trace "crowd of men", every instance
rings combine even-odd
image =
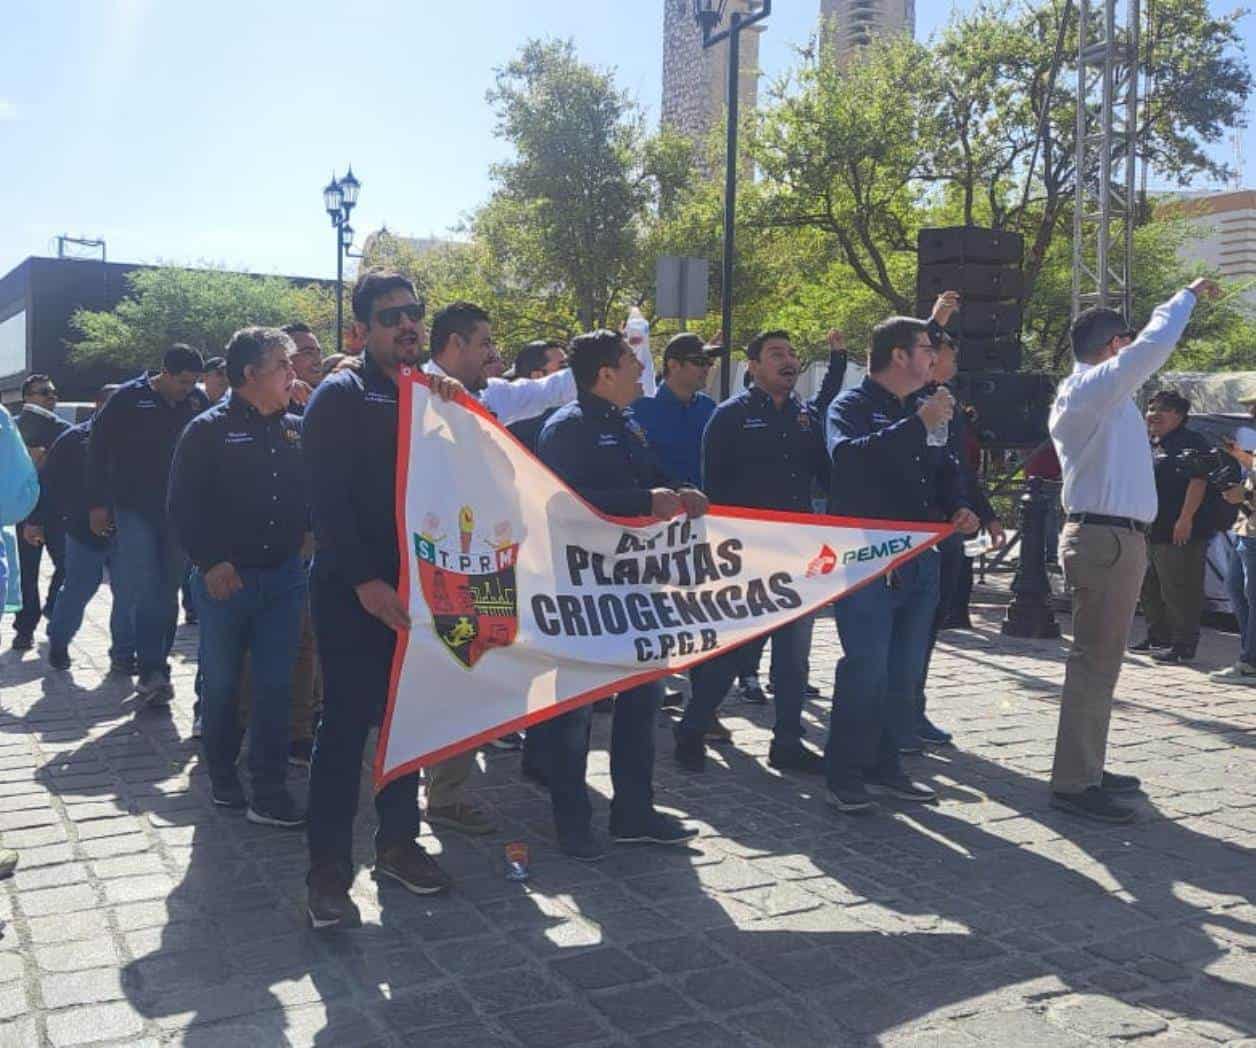
[[[828,370],[817,396],[805,402],[794,392],[803,367],[788,331],[767,329],[749,342],[747,388],[718,405],[703,391],[719,350],[686,332],[667,342],[659,387],[643,388],[644,362],[620,333],[606,330],[523,346],[506,372],[485,310],[468,302],[450,303],[432,317],[404,275],[373,270],[359,276],[351,301],[360,356],[326,357],[308,326],[245,327],[210,361],[186,344],[169,348],[158,371],[101,391],[92,419],[70,428],[54,414],[55,391],[45,375],[28,378],[17,426],[42,480],[39,501],[20,532],[25,600],[11,646],[29,650],[40,614],[49,615],[47,661],[55,671],[70,667],[69,645],[107,568],[112,587],[111,672],[137,676],[136,692],[151,707],[171,702],[170,657],[183,586],[199,626],[196,723],[214,804],[266,826],[307,828],[309,917],[315,928],[356,925],[352,837],[364,748],[384,709],[397,635],[410,627],[395,527],[398,391],[402,369],[422,367],[436,396],[472,395],[567,484],[605,514],[630,517],[702,517],[710,504],[909,522],[948,522],[952,537],[833,604],[842,649],[824,752],[804,743],[812,617],[692,667],[689,698],[674,728],[674,760],[684,771],[703,773],[707,745],[731,740],[717,713],[737,680],[748,701],[767,702],[756,676],[765,642],[772,642],[770,684],[776,712],[768,764],[784,773],[823,776],[831,806],[849,815],[875,811],[878,795],[909,804],[932,801],[934,789],[909,777],[902,758],[952,740],[925,712],[929,658],[963,571],[962,538],[986,527],[997,545],[1004,532],[965,455],[965,418],[947,384],[956,372],[956,349],[944,329],[961,302],[944,293],[927,320],[892,316],[873,330],[863,381],[846,384],[847,354],[840,333],[831,332]],[[1114,796],[1140,784],[1105,768],[1108,713],[1151,542],[1155,584],[1169,589],[1190,557],[1192,485],[1163,545],[1146,432],[1131,395],[1167,360],[1199,296],[1216,290],[1202,280],[1164,305],[1137,336],[1113,310],[1086,310],[1071,329],[1077,369],[1062,384],[1050,423],[1064,478],[1061,560],[1075,597],[1075,643],[1067,665],[1051,801],[1064,810],[1109,823],[1134,817]],[[465,790],[475,755],[467,752],[426,770],[426,808],[420,809],[418,772],[378,791],[374,871],[421,895],[447,890],[451,879],[418,843],[421,820],[473,835],[495,830]],[[619,694],[612,707],[610,839],[623,843],[682,844],[696,831],[654,805],[655,726],[664,688],[655,680]],[[549,789],[558,844],[570,857],[595,862],[608,846],[593,822],[586,773],[592,707],[583,706],[528,729],[522,755],[524,775]],[[1148,617],[1156,639],[1192,653],[1196,635],[1174,617]],[[1256,615],[1245,617],[1241,676],[1256,676]],[[287,789],[292,762],[311,764],[308,810]],[[38,602],[39,559],[46,548],[57,567],[45,604]],[[1242,546],[1239,586],[1256,593],[1253,547]],[[1159,446],[1172,449],[1171,426],[1160,421]],[[247,733],[247,786],[237,770]]]

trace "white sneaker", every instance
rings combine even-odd
[[[1209,678],[1217,683],[1236,684],[1250,686],[1256,686],[1256,667],[1240,659],[1233,665],[1209,674]]]

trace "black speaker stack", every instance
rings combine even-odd
[[[945,328],[958,345],[957,396],[972,412],[979,437],[985,445],[1018,446],[1036,445],[1047,438],[1047,420],[1054,393],[1054,380],[1048,375],[1021,373],[1024,286],[1022,273],[1023,239],[1018,233],[969,226],[922,229],[918,235],[917,315],[927,318],[939,293],[956,290],[961,295],[960,309]]]

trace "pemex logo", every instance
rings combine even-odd
[[[491,535],[480,536],[478,549],[474,508],[463,505],[458,514],[456,539],[452,540],[442,530],[442,520],[432,512],[424,515],[421,532],[413,535],[422,591],[432,613],[435,632],[454,658],[470,670],[489,649],[511,645],[516,638],[518,626],[516,575],[519,542],[514,539],[510,521],[496,522]]]
[[[831,573],[837,565],[837,554],[827,544],[823,544],[820,551],[809,561],[806,571],[806,577],[814,577],[818,575],[826,575]]]

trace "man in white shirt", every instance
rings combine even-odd
[[[433,318],[430,335],[431,360],[423,366],[425,373],[443,375],[457,379],[505,426],[540,415],[550,408],[558,407],[576,399],[577,391],[571,372],[565,369],[537,379],[518,379],[514,381],[487,377],[486,366],[496,355],[493,343],[490,316],[485,310],[469,302],[455,302],[438,311]]]
[[[1098,821],[1121,824],[1133,820],[1134,810],[1113,800],[1112,794],[1136,792],[1141,784],[1137,778],[1104,771],[1112,698],[1147,562],[1146,533],[1158,510],[1152,459],[1142,415],[1132,396],[1169,359],[1200,296],[1215,297],[1219,289],[1211,280],[1199,279],[1158,308],[1136,338],[1119,312],[1104,308],[1086,309],[1075,318],[1070,333],[1076,363],[1073,373],[1060,383],[1048,426],[1063,472],[1063,503],[1068,518],[1060,542],[1060,561],[1073,593],[1073,645],[1067,661],[1051,786],[1053,807]]]

